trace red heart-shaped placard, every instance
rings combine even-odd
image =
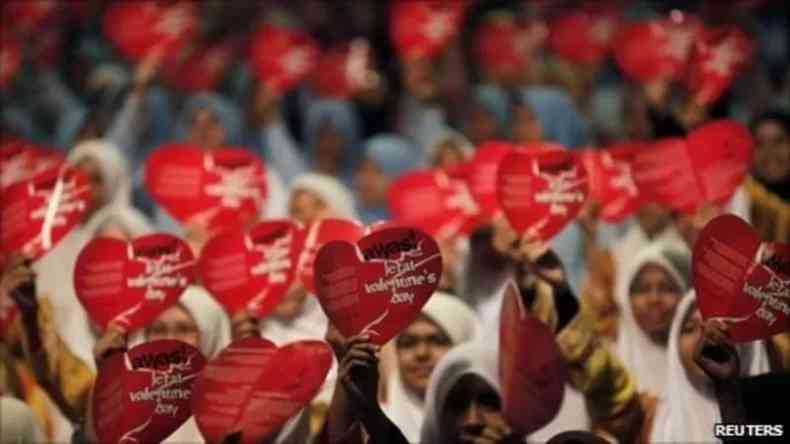
[[[588,175],[590,192],[590,197],[600,204],[600,218],[608,223],[618,223],[639,209],[641,202],[637,185],[633,176],[631,163],[636,150],[646,148],[638,143],[625,143],[607,149],[583,151],[580,156]]]
[[[311,36],[303,31],[266,23],[252,38],[251,59],[251,64],[259,81],[275,92],[280,93],[286,92],[295,86],[309,75],[316,65],[319,53],[318,46]]]
[[[719,216],[708,223],[700,233],[693,250],[693,281],[700,310],[704,318],[722,318],[730,323],[728,331],[731,338],[737,341],[749,341],[763,339],[790,330],[790,245],[761,242],[750,225],[736,216],[728,214]]]
[[[274,309],[290,287],[296,275],[296,268],[303,241],[304,231],[293,222],[286,220],[274,220],[259,223],[242,232],[234,230],[225,231],[209,240],[202,250],[199,265],[199,271],[202,283],[226,309],[232,315],[240,310],[246,310],[257,318],[263,318]]]
[[[302,285],[310,292],[315,293],[314,280],[314,263],[318,252],[327,242],[334,241],[344,241],[353,243],[360,239],[365,233],[365,227],[355,222],[347,220],[330,218],[326,218],[318,221],[307,227],[304,237],[303,249],[299,257],[297,268],[297,275]]]
[[[446,239],[461,234],[468,234],[475,228],[479,213],[477,206],[466,185],[462,180],[453,178],[441,171],[427,170],[419,170],[402,175],[390,185],[388,200],[392,219],[400,224],[414,226],[439,239]]]
[[[316,69],[311,78],[311,89],[321,97],[347,99],[366,87],[369,83],[369,76],[372,66],[371,48],[367,40],[361,38],[357,38],[346,44],[331,48],[323,53],[319,58]]]
[[[84,247],[76,260],[74,272],[74,287],[78,298],[91,318],[105,329],[111,323],[117,324],[129,331],[144,326],[169,307],[176,304],[183,291],[193,282],[195,273],[195,260],[189,245],[182,240],[169,234],[156,233],[137,238],[130,242],[111,238],[95,238]]]
[[[318,393],[332,364],[332,351],[326,343],[319,341],[304,341],[292,343],[279,348],[267,340],[257,337],[248,337],[234,342],[211,361],[195,383],[193,402],[193,410],[198,427],[207,442],[222,442],[223,438],[233,433],[241,432],[240,443],[245,444],[259,443],[275,434],[288,420],[302,409]]]
[[[344,241],[335,241],[328,243],[319,251],[315,261],[315,278],[316,294],[326,315],[346,338],[365,332],[370,333],[372,342],[380,345],[386,343],[414,320],[437,287],[442,273],[442,260],[437,243],[425,233],[413,228],[398,227],[379,230],[360,239],[355,245]]]
[[[687,86],[694,100],[701,105],[707,105],[716,101],[729,87],[736,77],[747,65],[751,59],[754,51],[754,43],[746,34],[734,27],[726,27],[722,28],[710,29],[702,35],[695,43],[689,63],[689,71],[686,81]]]
[[[523,72],[528,65],[530,53],[539,45],[541,36],[536,33],[537,27],[536,23],[529,27],[520,25],[511,15],[490,18],[481,25],[476,34],[476,55],[485,69],[499,76],[512,76]]]
[[[267,193],[266,169],[263,163],[254,153],[242,148],[224,148],[206,151],[190,145],[170,144],[156,149],[148,158],[145,165],[145,184],[148,191],[172,216],[184,225],[197,223],[212,230],[239,228],[255,220],[265,204]]]
[[[588,191],[587,174],[579,158],[557,145],[542,144],[535,147],[513,152],[503,159],[498,171],[498,198],[504,212],[513,228],[535,240],[548,241],[576,217],[587,197]]]
[[[607,10],[597,11],[591,10],[575,10],[561,16],[549,24],[549,45],[552,50],[565,59],[578,63],[589,64],[601,63],[608,54],[611,42],[617,31],[618,23],[618,14]]]
[[[199,350],[192,346],[176,340],[158,340],[139,345],[124,353],[116,353],[106,358],[100,363],[93,393],[93,424],[100,443],[151,443],[163,441],[191,417],[192,386],[196,377],[204,367],[206,362]]]
[[[165,60],[175,56],[198,34],[199,26],[196,8],[196,4],[190,1],[159,2],[151,1],[144,2],[120,2],[114,3],[108,8],[103,20],[103,32],[123,54],[127,58],[134,61],[140,61],[157,48],[161,48]]]
[[[511,280],[504,286],[504,295],[500,315],[499,374],[503,404],[503,413],[509,425],[520,435],[527,435],[549,423],[559,412],[564,398],[567,370],[563,356],[550,329],[526,309],[518,289]]]
[[[58,167],[66,159],[62,152],[51,149],[47,149],[19,139],[12,139],[0,145],[0,190],[13,184],[36,176],[44,171]]]
[[[421,58],[432,58],[441,53],[450,41],[459,31],[466,6],[466,1],[462,0],[402,0],[395,3],[392,8],[390,26],[391,38],[402,59],[411,60]]]
[[[476,202],[483,218],[491,218],[499,208],[497,196],[497,181],[499,165],[503,158],[515,150],[515,146],[507,142],[491,141],[483,144],[477,148],[472,159],[464,166],[461,175],[465,180],[469,190]]]
[[[161,71],[163,80],[174,87],[182,91],[194,93],[210,90],[214,88],[222,78],[236,53],[236,42],[228,40],[195,48],[182,60],[181,57],[174,57],[166,60]]]
[[[93,192],[87,177],[77,170],[65,165],[47,170],[33,177],[3,189],[0,198],[0,252],[5,253],[19,252],[33,259],[37,259],[50,250],[73,229],[82,222],[92,202]]]

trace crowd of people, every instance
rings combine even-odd
[[[279,345],[310,338],[328,342],[336,359],[319,394],[266,443],[483,444],[608,442],[655,443],[716,442],[715,423],[780,424],[782,411],[765,413],[763,404],[780,405],[790,377],[790,331],[759,341],[735,344],[728,336],[728,323],[702,319],[691,276],[693,244],[706,223],[722,213],[733,213],[750,222],[763,241],[790,243],[790,34],[784,2],[611,2],[624,22],[662,17],[678,6],[708,24],[734,23],[746,30],[755,43],[753,59],[735,81],[712,103],[700,104],[672,80],[632,81],[608,58],[592,65],[570,61],[553,51],[538,34],[551,18],[584,5],[571,1],[467,1],[454,35],[436,53],[408,58],[392,37],[391,16],[399,1],[206,1],[195,3],[200,26],[191,45],[201,48],[231,40],[243,49],[259,24],[272,22],[307,31],[324,50],[363,37],[372,55],[363,84],[344,97],[322,95],[310,76],[291,88],[279,89],[259,80],[244,50],[234,50],[211,87],[196,91],[165,74],[174,55],[155,49],[133,62],[117,49],[101,20],[116,2],[108,0],[12,0],[3,4],[2,33],[12,33],[22,47],[20,68],[1,89],[0,142],[24,141],[62,151],[68,163],[87,175],[95,192],[84,220],[47,253],[35,261],[14,251],[3,262],[0,305],[14,304],[19,314],[0,343],[0,443],[95,442],[90,414],[97,369],[109,354],[149,340],[174,339],[196,346],[209,361],[235,340],[256,334]],[[494,140],[517,144],[554,141],[570,150],[683,136],[703,124],[721,118],[735,119],[748,128],[755,145],[750,172],[725,205],[708,202],[684,214],[650,201],[617,224],[602,222],[596,202],[587,201],[578,217],[548,243],[530,242],[499,213],[481,223],[468,235],[437,236],[443,263],[442,281],[417,318],[385,346],[374,345],[367,333],[345,338],[328,319],[317,298],[296,281],[272,314],[261,320],[246,312],[228,313],[199,282],[187,287],[179,301],[138,332],[93,324],[74,291],[74,264],[83,247],[98,236],[128,240],[154,232],[167,232],[186,239],[197,255],[214,233],[199,222],[183,224],[156,203],[144,185],[147,156],[166,143],[178,143],[212,151],[238,146],[260,157],[266,166],[267,198],[258,219],[291,219],[307,227],[325,218],[349,219],[368,225],[390,219],[389,186],[401,175],[418,169],[453,170],[469,160],[481,144]],[[538,424],[529,436],[518,434],[503,415],[498,342],[503,284],[514,280],[528,309],[552,331],[568,368],[562,407],[551,422]],[[533,29],[516,69],[492,69],[477,50],[480,28],[504,17]],[[205,443],[195,419],[190,419],[163,442]],[[33,3],[47,3],[48,16],[33,18],[18,12]],[[525,389],[540,403],[541,382]],[[237,430],[229,430],[225,442],[238,442]]]

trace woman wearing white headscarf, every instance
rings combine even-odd
[[[666,385],[665,372],[655,370],[665,367],[668,359],[667,340],[671,323],[678,303],[689,288],[690,256],[683,246],[669,242],[656,242],[641,250],[626,266],[616,289],[616,299],[621,311],[621,319],[615,351],[626,367],[636,378],[639,390],[654,396],[662,391]]]
[[[459,132],[449,128],[444,128],[443,130],[436,133],[429,144],[425,148],[426,157],[432,166],[445,170],[451,169],[458,166],[471,157],[474,151],[474,146],[464,135]]]
[[[716,442],[713,432],[715,424],[721,422],[718,404],[712,382],[693,359],[694,349],[702,334],[702,320],[697,307],[694,291],[687,294],[679,305],[670,330],[665,390],[656,408],[655,418],[650,431],[650,442]],[[740,371],[743,376],[755,376],[769,371],[768,357],[762,343],[755,342],[737,346],[741,364]]]
[[[334,177],[317,173],[307,173],[297,177],[290,185],[289,202],[289,213],[292,218],[306,225],[310,224],[323,217],[331,217],[354,220],[358,219],[353,196],[349,189]]]
[[[420,316],[398,336],[395,342],[397,361],[387,378],[387,391],[386,402],[381,404],[383,411],[401,431],[409,442],[418,442],[424,417],[425,393],[430,373],[449,348],[471,340],[479,334],[480,325],[476,315],[467,305],[452,295],[436,291],[423,308]],[[427,346],[420,346],[418,342],[425,342]]]

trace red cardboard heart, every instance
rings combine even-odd
[[[93,192],[87,177],[77,170],[65,165],[47,170],[33,177],[10,186],[2,191],[0,198],[0,252],[5,253],[19,252],[33,259],[37,259],[50,250],[73,229],[82,222],[92,202]]]
[[[314,278],[314,263],[318,252],[325,244],[331,241],[345,241],[351,243],[355,242],[361,238],[365,232],[365,227],[355,222],[346,220],[330,218],[325,218],[314,223],[305,230],[304,238],[303,249],[299,256],[297,268],[297,274],[301,284],[311,293],[315,293]]]
[[[51,149],[47,149],[19,139],[12,139],[0,145],[0,190],[18,182],[34,177],[47,170],[58,167],[65,159],[64,153]]]
[[[263,318],[275,308],[290,287],[296,275],[296,268],[298,257],[302,250],[304,231],[293,222],[286,220],[274,220],[259,223],[242,232],[234,230],[223,232],[207,242],[202,251],[199,263],[199,271],[202,283],[226,309],[231,315],[240,310],[246,310],[257,318]]]
[[[723,318],[731,323],[728,331],[731,338],[737,341],[748,341],[764,339],[783,332],[790,331],[790,245],[764,242],[760,242],[751,226],[736,216],[728,214],[719,216],[708,223],[700,233],[693,250],[693,281],[700,310],[704,318]]]
[[[145,186],[149,193],[176,219],[183,224],[197,223],[212,230],[239,228],[255,220],[265,204],[267,193],[266,171],[263,162],[253,153],[242,148],[224,148],[206,151],[190,145],[170,144],[156,149],[148,158],[145,165]]]
[[[417,227],[437,239],[446,239],[461,234],[469,234],[477,224],[479,212],[477,206],[466,185],[462,180],[456,179],[439,170],[419,170],[402,175],[389,186],[388,200],[392,219],[400,224]]]
[[[280,93],[285,93],[306,78],[316,65],[319,52],[317,44],[310,35],[303,31],[266,23],[252,38],[251,64],[258,79],[273,91]]]
[[[513,228],[533,239],[548,241],[576,217],[586,199],[588,192],[587,175],[579,158],[557,145],[547,144],[540,145],[511,153],[503,159],[498,171],[498,198],[504,212]]]
[[[646,198],[681,212],[692,213],[698,208],[707,203],[722,205],[728,201],[740,185],[751,163],[754,143],[748,130],[738,123],[730,120],[719,120],[706,124],[691,132],[686,139],[666,139],[657,141],[651,149],[638,150],[634,158],[634,177],[640,190],[644,193]]]
[[[402,227],[382,229],[360,239],[355,245],[344,241],[329,242],[319,251],[315,261],[315,278],[316,294],[324,311],[332,322],[346,338],[365,332],[370,332],[372,342],[381,345],[387,342],[414,320],[437,287],[442,273],[442,260],[437,243],[426,234],[416,229]]]
[[[74,272],[74,285],[77,296],[91,318],[105,329],[112,321],[130,331],[145,325],[169,307],[176,303],[184,290],[194,281],[195,261],[191,249],[183,240],[168,234],[157,233],[137,238],[130,242],[109,238],[95,238],[84,247],[76,260]]]
[[[519,25],[513,16],[504,15],[490,18],[481,24],[476,34],[475,50],[477,58],[486,70],[500,76],[512,76],[524,72],[528,65],[530,52],[535,49],[538,43],[531,32],[532,29]]]
[[[508,424],[520,435],[527,435],[543,427],[555,417],[561,408],[567,376],[567,370],[564,359],[550,329],[526,309],[519,291],[515,284],[511,281],[504,286],[504,295],[500,314],[499,349],[499,375],[503,400],[503,412]]]
[[[20,54],[22,54],[19,42],[15,35],[9,32],[4,29],[0,34],[0,89],[4,89],[9,86],[21,66],[22,59]]]
[[[627,143],[600,150],[589,150],[581,152],[580,156],[589,177],[590,197],[600,204],[600,218],[608,223],[618,223],[639,209],[640,204],[639,191],[633,176],[631,163],[636,151],[645,147],[638,143]]]
[[[619,16],[613,11],[608,11],[604,9],[599,11],[589,8],[589,10],[580,9],[569,12],[557,18],[549,24],[549,47],[560,56],[573,62],[587,64],[596,64],[602,62],[608,54],[611,42],[617,30]]]
[[[216,87],[236,53],[237,47],[236,42],[229,39],[209,45],[205,45],[195,48],[183,58],[175,57],[165,60],[161,72],[162,79],[170,85],[182,91],[194,93],[210,90]]]
[[[515,150],[515,146],[507,142],[492,141],[482,144],[475,152],[474,156],[465,168],[464,178],[471,193],[477,203],[481,213],[481,217],[490,218],[500,209],[497,197],[497,179],[499,166],[502,159]]]
[[[301,410],[315,396],[322,385],[332,364],[332,351],[326,343],[319,341],[304,341],[292,343],[279,348],[267,340],[256,337],[249,337],[234,342],[211,361],[195,383],[195,395],[193,399],[193,410],[198,427],[207,442],[220,442],[227,434],[242,432],[240,443],[259,443],[275,434],[287,421]]]
[[[702,105],[708,105],[716,101],[729,87],[740,72],[748,65],[754,51],[754,43],[746,34],[733,26],[707,30],[695,43],[689,65],[689,71],[686,81],[688,89],[696,102]]]
[[[163,441],[176,430],[191,416],[192,384],[207,362],[198,349],[185,343],[174,340],[157,340],[134,347],[126,353],[116,353],[104,359],[100,364],[94,387],[92,409],[94,427],[100,443],[157,443]]]
[[[164,59],[174,57],[193,39],[197,36],[199,26],[196,7],[195,3],[188,1],[160,2],[147,1],[145,2],[117,2],[109,6],[103,20],[103,32],[121,52],[124,56],[133,61],[140,61],[157,48],[162,48]]]
[[[423,58],[432,58],[441,53],[450,41],[458,32],[460,28],[467,2],[463,0],[402,0],[393,4],[390,16],[390,32],[392,41],[401,58],[408,60]]]
[[[323,53],[318,60],[317,66],[311,77],[311,89],[321,97],[346,99],[351,97],[369,84],[369,75],[372,68],[372,61],[370,45],[366,39],[356,38],[348,43],[331,48]]]

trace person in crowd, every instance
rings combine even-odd
[[[751,222],[763,239],[781,242],[788,242],[790,235],[790,115],[781,111],[772,111],[759,116],[751,124],[752,133],[755,139],[755,153],[751,176],[746,179],[745,185],[751,201]]]
[[[426,158],[432,167],[448,172],[460,166],[471,157],[474,147],[468,139],[462,134],[449,128],[444,131],[437,134],[431,142],[426,148]]]
[[[8,396],[0,396],[0,411],[3,413],[0,416],[0,442],[20,444],[37,444],[45,442],[47,438],[38,423],[33,412],[27,404],[15,398]]]

